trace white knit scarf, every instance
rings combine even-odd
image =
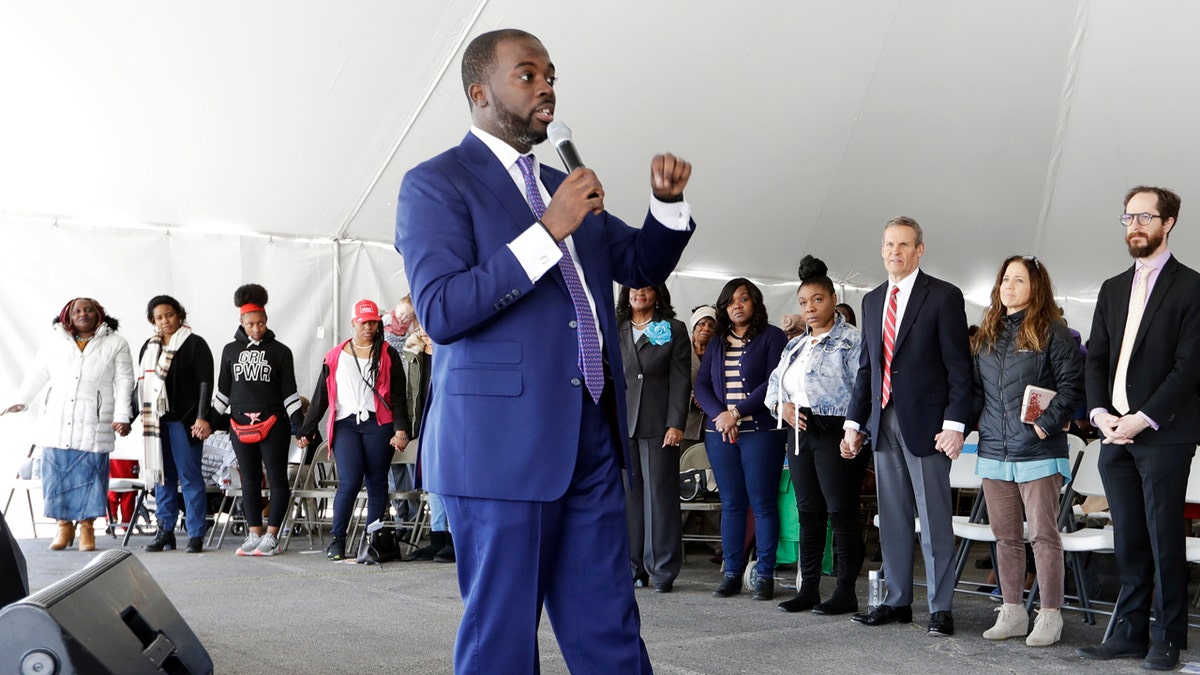
[[[155,334],[148,342],[140,363],[139,387],[145,452],[140,476],[150,485],[159,485],[164,483],[160,419],[169,409],[165,381],[177,350],[193,334],[188,326],[181,326],[170,338],[164,347],[161,334]]]

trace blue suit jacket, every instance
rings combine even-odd
[[[583,397],[574,307],[557,265],[533,284],[507,245],[535,221],[529,204],[497,157],[471,132],[461,144],[408,171],[402,184],[397,205],[396,249],[402,254],[418,318],[436,344],[432,367],[432,387],[421,437],[425,485],[434,493],[494,499],[549,501],[561,497],[569,486],[577,454]],[[616,397],[618,446],[625,447],[626,427],[621,355],[614,311],[613,282],[639,288],[664,281],[675,266],[692,233],[671,230],[649,216],[639,231],[606,212],[588,216],[572,236],[599,321]],[[542,165],[541,180],[552,195],[566,175]]]
[[[970,355],[963,295],[957,287],[919,271],[897,333],[892,365],[892,399],[907,449],[917,457],[936,454],[934,436],[941,431],[944,419],[967,423],[970,417],[973,392],[973,367]],[[872,439],[878,439],[881,407],[883,348],[882,315],[889,284],[885,282],[864,297],[862,305],[862,345],[860,361],[847,418],[859,423],[863,430],[869,429]]]

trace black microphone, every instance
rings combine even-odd
[[[573,143],[571,130],[565,123],[555,120],[548,125],[547,131],[549,140],[552,142],[565,166],[568,173],[573,172],[576,168],[583,167],[584,165]]]

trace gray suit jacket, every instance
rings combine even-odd
[[[631,438],[651,438],[663,436],[668,426],[683,430],[686,425],[691,390],[690,361],[691,345],[686,326],[681,321],[670,319],[671,335],[669,342],[655,346],[644,334],[634,343],[632,325],[627,321],[620,322],[618,329],[627,392],[626,397],[628,426]]]

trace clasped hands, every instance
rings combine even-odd
[[[964,443],[964,433],[954,430],[944,429],[934,436],[936,450],[947,456],[951,460],[957,459],[961,454]],[[843,439],[840,444],[840,453],[842,457],[848,459],[856,457],[860,452],[865,440],[865,435],[855,429],[846,429]]]
[[[604,188],[595,173],[587,167],[580,167],[571,172],[555,192],[542,216],[541,221],[551,236],[557,241],[562,241],[576,230],[588,214],[599,215],[604,209]],[[653,157],[651,164],[651,185],[654,196],[661,201],[676,201],[681,197],[691,175],[691,163],[670,154],[664,154]]]
[[[1149,427],[1147,420],[1141,415],[1134,413],[1119,416],[1105,412],[1096,415],[1094,421],[1096,428],[1102,433],[1103,443],[1108,444],[1120,445],[1133,443],[1135,438],[1140,432]]]

